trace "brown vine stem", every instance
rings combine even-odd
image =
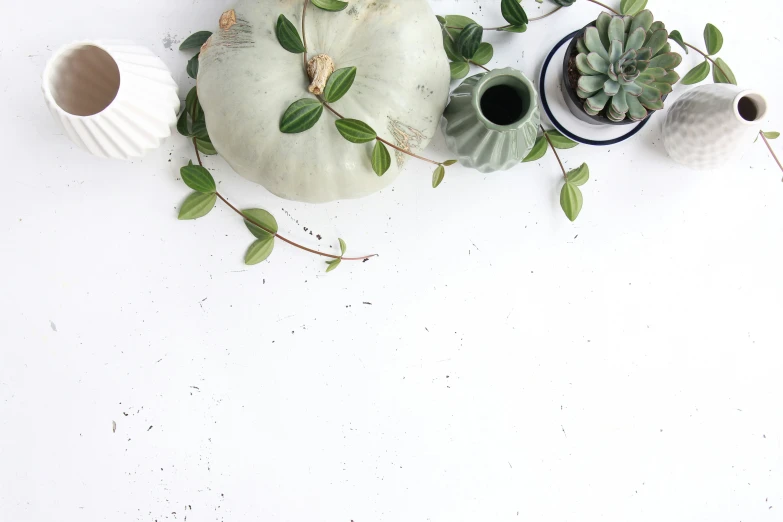
[[[686,42],[683,42],[685,46],[689,47],[699,53],[712,63],[716,67],[717,67],[724,76],[728,79],[730,77],[722,67],[714,60],[707,54],[696,47]]]
[[[616,15],[622,16],[622,14],[621,13],[616,11],[608,6],[602,3],[597,0],[587,0],[589,1],[600,6],[609,11],[610,11]]]
[[[557,160],[562,171],[564,177],[566,181],[568,180],[566,171],[557,151],[542,125],[539,125],[542,131],[545,138],[553,152]]]
[[[341,259],[345,261],[364,261],[372,257],[376,257],[377,253],[360,257],[343,257],[336,255],[330,254],[309,248],[292,241],[279,234],[272,231],[267,228],[253,219],[247,216],[240,210],[231,203],[222,195],[216,191],[215,195],[231,209],[245,220],[257,227],[273,235],[279,239],[299,249],[321,256],[333,259]],[[197,145],[195,137],[193,142],[197,158],[199,165],[203,167],[203,163]]]
[[[768,140],[764,134],[764,131],[760,131],[760,133],[759,134],[766,145],[773,158],[774,158],[779,168],[783,171],[783,165],[775,153]]]

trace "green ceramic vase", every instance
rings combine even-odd
[[[520,72],[512,68],[502,68],[470,77],[454,90],[443,116],[442,125],[448,147],[458,158],[461,164],[485,172],[509,169],[526,157],[535,143],[540,123],[540,112],[538,106],[538,94],[531,81]]]

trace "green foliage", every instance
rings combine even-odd
[[[468,60],[472,59],[480,46],[483,34],[483,28],[479,25],[475,23],[471,23],[463,28],[455,42],[455,46],[459,54]]]
[[[581,211],[583,204],[583,196],[581,191],[577,185],[566,180],[561,190],[560,199],[560,204],[563,211],[570,221],[575,221]]]
[[[341,255],[344,256],[347,250],[347,246],[345,241],[341,238],[338,238],[339,243],[341,251]]]
[[[573,5],[575,1],[576,0],[553,0],[556,4],[562,7],[568,7]]]
[[[563,134],[556,130],[550,130],[546,131],[546,135],[552,143],[553,146],[558,149],[569,149],[577,146],[578,143],[564,136]]]
[[[486,42],[482,42],[473,57],[471,61],[478,65],[485,65],[492,59],[494,52],[493,46]]]
[[[204,167],[197,165],[193,165],[191,160],[187,166],[181,168],[180,173],[183,182],[190,188],[198,192],[209,194],[216,192],[216,185],[213,177]]]
[[[328,273],[336,269],[340,264],[342,260],[341,258],[337,258],[330,261],[326,262],[327,266],[326,271]]]
[[[704,30],[704,40],[708,55],[716,55],[722,48],[724,39],[722,34],[718,28],[711,23],[707,23]]]
[[[344,118],[335,120],[335,125],[340,134],[348,141],[354,143],[366,143],[375,140],[377,136],[376,132],[367,124],[359,120],[353,119]]]
[[[199,67],[199,63],[200,51],[188,61],[186,69],[187,74],[192,78],[195,79],[197,78]]]
[[[620,7],[620,12],[624,15],[630,15],[632,16],[637,14],[641,11],[644,10],[649,0],[621,0]]]
[[[526,13],[520,4],[518,0],[501,0],[501,13],[504,19],[512,26],[521,26],[526,25],[529,21]]]
[[[674,30],[669,33],[669,39],[674,41],[684,50],[686,54],[689,54],[689,50],[685,44],[684,40],[679,30]]]
[[[522,161],[523,163],[536,161],[542,158],[546,153],[548,149],[548,143],[545,137],[543,135],[538,137],[535,143],[530,152]]]
[[[441,164],[438,165],[433,173],[432,180],[432,188],[436,188],[440,185],[443,180],[445,176],[445,167]]]
[[[464,78],[470,70],[469,64],[465,62],[451,62],[450,65],[450,76],[452,80]]]
[[[178,219],[183,220],[188,220],[197,219],[206,215],[211,211],[215,204],[217,197],[215,193],[210,193],[192,192],[186,199],[181,206]]]
[[[762,131],[763,136],[769,140],[774,140],[780,137],[780,132],[772,131]]]
[[[337,0],[311,0],[311,3],[315,6],[321,9],[326,11],[330,11],[334,12],[344,10],[348,6],[348,2]]]
[[[715,64],[713,67],[713,81],[716,83],[725,83],[737,85],[737,81],[733,72],[722,58],[715,58]]]
[[[281,132],[286,133],[299,133],[307,130],[313,127],[320,118],[323,112],[323,105],[319,100],[312,98],[303,98],[291,104],[281,118],[279,126]]]
[[[586,163],[582,163],[579,168],[569,171],[566,175],[567,181],[577,186],[584,185],[589,179],[589,169]]]
[[[304,53],[306,50],[298,31],[294,25],[282,13],[278,18],[275,30],[278,41],[283,48],[289,52],[297,54]]]
[[[385,145],[381,141],[376,141],[372,153],[371,161],[374,172],[379,176],[384,175],[390,167],[391,163],[391,157]]]
[[[268,211],[261,209],[256,208],[243,210],[242,213],[245,218],[245,224],[249,231],[258,239],[265,239],[278,233],[278,225],[275,218]]]
[[[216,155],[217,152],[212,143],[210,139],[202,139],[196,138],[196,144],[198,151],[206,155]]]
[[[681,83],[685,85],[690,85],[698,83],[704,80],[709,74],[711,69],[711,65],[709,61],[705,60],[703,62],[690,70],[682,79]]]
[[[200,49],[202,46],[209,38],[213,33],[209,31],[200,31],[191,35],[182,42],[179,47],[179,50],[182,51],[193,49]]]
[[[329,103],[333,103],[339,100],[350,90],[356,76],[357,69],[353,66],[339,69],[333,72],[328,80],[323,93],[324,99]]]
[[[245,265],[253,265],[258,264],[267,259],[271,254],[275,246],[274,236],[269,236],[263,239],[259,239],[253,242],[248,249],[245,256]]]

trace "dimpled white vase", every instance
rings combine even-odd
[[[142,156],[146,151],[159,147],[176,123],[180,103],[177,86],[165,64],[148,49],[125,42],[82,41],[68,45],[58,50],[47,63],[43,76],[43,92],[48,107],[73,142],[94,155],[109,158],[126,159]]]
[[[697,87],[682,95],[668,111],[663,127],[664,145],[669,155],[676,161],[692,168],[701,170],[714,169],[739,158],[747,146],[751,144],[760,130],[761,122],[767,113],[767,104],[765,98],[756,91],[742,89],[732,84],[709,84]]]

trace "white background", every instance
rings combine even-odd
[[[178,135],[144,159],[128,163],[92,158],[69,142],[48,114],[38,86],[46,59],[62,44],[85,38],[128,38],[150,47],[170,65],[184,95],[191,84],[177,43],[193,31],[214,28],[229,0],[3,1],[0,40],[0,134],[2,146],[2,200],[0,211],[0,521],[51,521],[340,521],[779,521],[783,515],[782,298],[783,177],[760,142],[750,146],[741,162],[714,172],[692,172],[671,163],[662,147],[659,114],[634,140],[609,148],[578,147],[561,153],[570,168],[587,161],[593,177],[584,189],[585,209],[573,225],[557,206],[561,177],[553,157],[488,176],[453,166],[438,191],[430,188],[430,166],[413,161],[393,187],[367,199],[316,206],[283,201],[234,174],[220,159],[207,159],[223,193],[240,206],[268,208],[291,239],[334,251],[341,236],[354,254],[380,253],[368,263],[348,263],[326,276],[323,260],[279,243],[268,263],[245,268],[242,257],[252,238],[236,215],[220,204],[206,219],[180,223],[175,215],[188,190],[178,179],[178,168],[194,155]],[[766,93],[770,106],[768,130],[782,130],[780,4],[774,0],[649,0],[656,17],[700,46],[703,25],[710,20],[727,36],[722,56],[745,85]],[[534,77],[552,44],[599,14],[597,6],[581,1],[519,34],[490,34],[497,51],[491,66],[514,66]],[[487,25],[499,25],[499,1],[432,1],[434,12],[471,14]],[[449,157],[440,135],[426,152],[433,158]],[[523,0],[531,18],[553,7]],[[680,69],[682,75],[699,60],[691,53]]]

